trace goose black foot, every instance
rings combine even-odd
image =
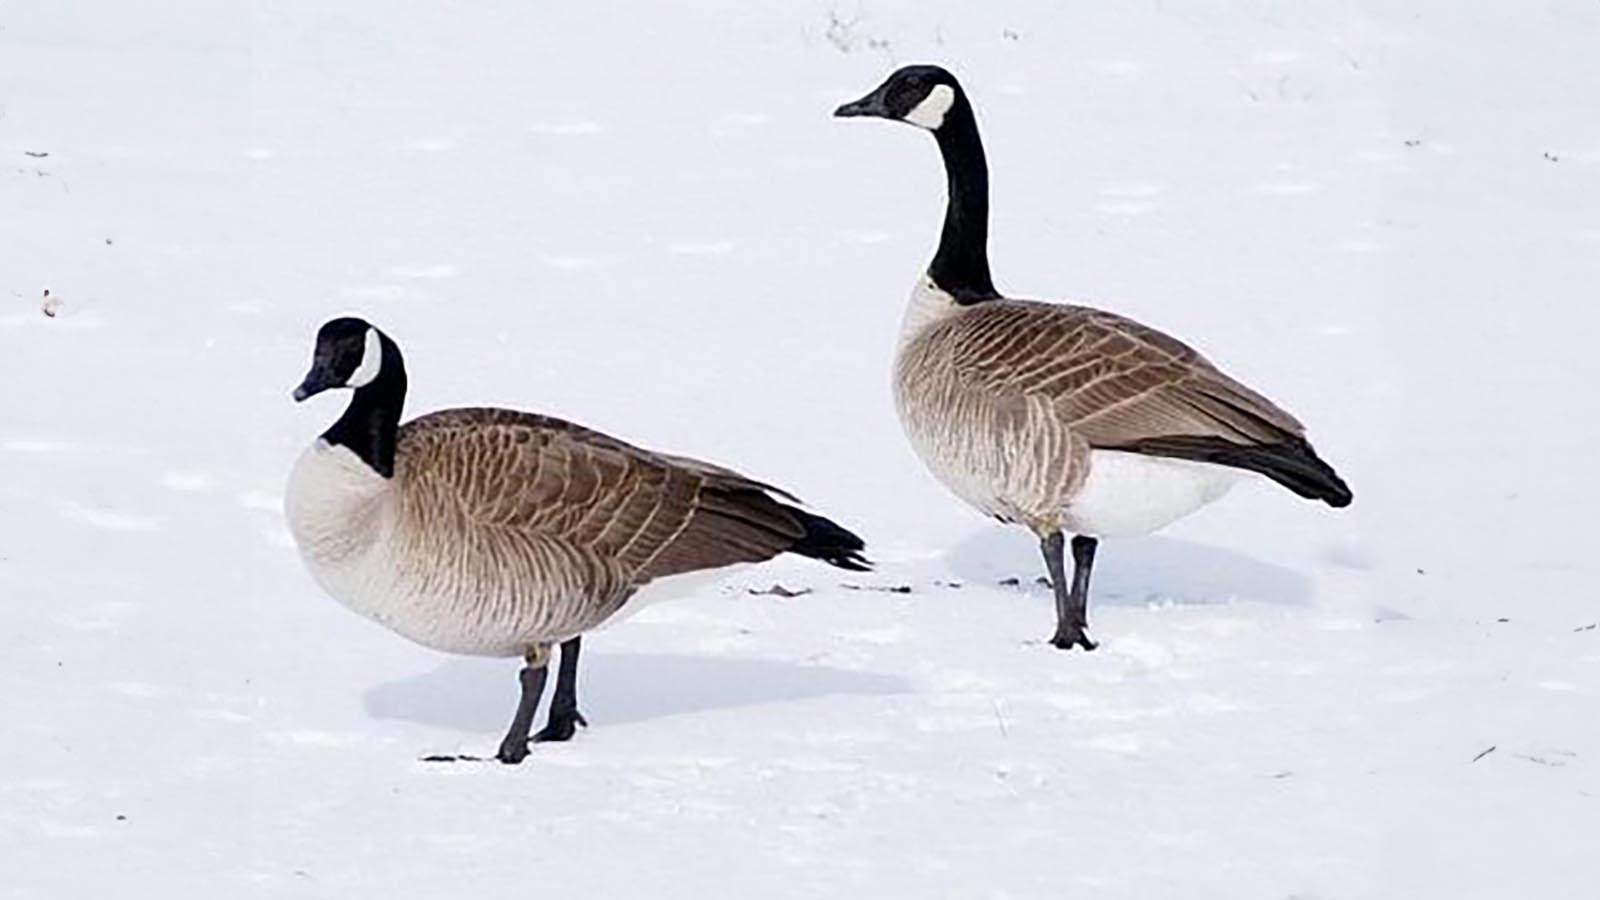
[[[1063,533],[1056,531],[1040,540],[1055,599],[1058,626],[1050,642],[1057,649],[1068,650],[1078,647],[1091,652],[1099,646],[1087,636],[1087,604],[1091,571],[1097,543],[1095,538],[1080,535],[1073,538],[1071,543],[1074,565],[1070,588],[1066,579],[1064,557],[1066,542]]]
[[[575,709],[561,711],[552,711],[545,727],[535,733],[532,739],[533,743],[548,742],[562,742],[570,740],[576,733],[578,726],[588,727],[588,723],[582,714]]]
[[[1090,640],[1084,628],[1080,626],[1059,628],[1049,643],[1056,648],[1063,650],[1070,650],[1077,646],[1086,651],[1093,651],[1099,646],[1097,642]]]
[[[578,726],[587,727],[588,723],[578,710],[577,687],[577,672],[581,641],[581,637],[574,637],[561,644],[559,672],[546,726],[533,736],[533,742],[560,742],[569,740],[575,735]]]
[[[529,733],[543,690],[547,674],[544,660],[540,660],[537,666],[531,664],[523,668],[520,674],[521,695],[516,713],[510,726],[498,749],[496,759],[502,763],[512,765],[521,763],[529,754]]]
[[[520,764],[530,754],[527,737],[520,740],[514,741],[509,739],[503,741],[495,757],[499,762],[510,765]]]

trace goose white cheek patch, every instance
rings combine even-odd
[[[376,329],[369,328],[366,333],[362,361],[346,382],[349,388],[360,388],[372,382],[380,373],[382,361],[382,343]]]
[[[935,86],[921,102],[904,116],[904,120],[919,127],[932,131],[942,126],[946,115],[953,104],[955,95],[951,86],[941,84]]]

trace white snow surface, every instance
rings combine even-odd
[[[1593,897],[1600,808],[1600,619],[1595,337],[1600,334],[1600,8],[1591,2],[1025,3],[378,3],[61,0],[0,6],[0,897],[1319,898]],[[580,700],[593,727],[514,766],[420,763],[424,753],[492,753],[516,697],[515,663],[446,657],[408,643],[322,597],[289,545],[280,496],[292,460],[336,416],[343,397],[292,404],[319,323],[345,312],[369,316],[408,352],[412,413],[487,402],[563,415],[644,445],[720,462],[785,486],[868,538],[879,570],[860,577],[797,559],[751,568],[590,637]],[[829,117],[907,61],[950,65],[975,99],[993,170],[992,263],[1006,292],[1099,304],[1178,334],[1300,416],[1357,496],[1337,512],[1256,480],[1156,537],[1103,544],[1090,614],[1099,652],[1062,654],[1045,644],[1054,620],[1032,537],[977,518],[924,473],[898,431],[886,377],[905,297],[931,253],[944,197],[929,136],[900,124]],[[809,595],[754,596],[776,583]]]

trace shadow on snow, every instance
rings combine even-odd
[[[1095,559],[1090,606],[1143,606],[1152,602],[1185,605],[1211,605],[1238,601],[1297,606],[1307,604],[1313,591],[1310,579],[1294,570],[1255,559],[1233,550],[1172,538],[1156,536],[1143,538],[1102,541]],[[1016,578],[1027,588],[1046,572],[1036,539],[1017,529],[990,528],[979,531],[952,548],[943,558],[951,574],[976,585],[993,585],[1003,579]]]
[[[614,725],[711,710],[793,701],[833,695],[887,695],[910,691],[910,685],[898,678],[865,672],[765,660],[722,657],[636,653],[594,653],[585,648],[579,686],[580,707],[595,726]],[[471,732],[492,733],[504,728],[517,702],[517,665],[510,660],[455,658],[426,673],[374,686],[364,695],[365,710],[377,719],[395,719]]]

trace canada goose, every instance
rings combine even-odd
[[[1038,536],[1054,591],[1058,623],[1051,643],[1061,649],[1097,647],[1086,635],[1088,587],[1098,538],[1150,533],[1220,497],[1244,471],[1260,473],[1306,498],[1342,507],[1352,502],[1351,492],[1330,466],[1317,457],[1296,418],[1219,370],[1197,352],[1175,338],[1120,316],[1087,307],[1004,298],[992,284],[986,248],[989,204],[987,165],[972,108],[957,79],[941,67],[923,65],[900,68],[873,92],[834,111],[840,117],[870,116],[907,122],[934,134],[948,178],[947,208],[937,252],[915,288],[903,320],[893,375],[897,409],[910,441],[925,465],[956,495],[989,516],[1028,527]],[[1073,577],[1067,587],[1063,531],[1072,533]]]
[[[640,589],[661,579],[794,553],[854,571],[867,568],[861,539],[835,523],[780,501],[794,497],[720,466],[645,450],[560,419],[503,409],[467,408],[439,411],[399,424],[407,383],[401,350],[390,337],[360,318],[337,318],[319,329],[311,369],[293,395],[297,402],[336,387],[354,391],[342,416],[304,452],[294,466],[286,491],[286,518],[302,557],[315,579],[336,601],[418,643],[453,654],[524,657],[520,703],[496,757],[507,764],[524,759],[553,644],[562,645],[559,672],[547,724],[532,740],[567,740],[584,721],[577,708],[576,675],[581,636],[619,611]]]

